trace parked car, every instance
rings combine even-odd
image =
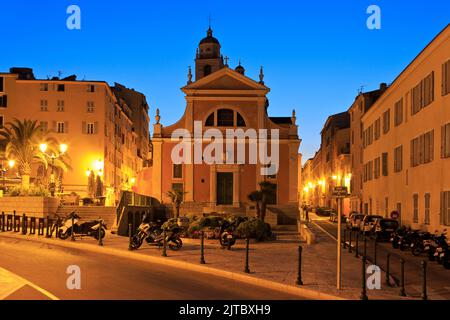
[[[398,221],[394,219],[377,219],[374,226],[374,233],[377,240],[389,240],[393,232],[394,232],[398,229],[399,225]]]
[[[362,221],[360,225],[360,230],[363,234],[367,234],[370,233],[374,231],[375,224],[377,223],[377,220],[379,220],[383,219],[383,217],[378,215],[366,215]]]
[[[365,215],[361,213],[353,212],[353,214],[352,212],[347,220],[347,228],[353,230],[360,230],[360,226],[363,219],[364,219]]]
[[[336,222],[337,224],[338,220],[338,214],[337,212],[333,210],[330,215],[329,221],[330,220],[332,222]],[[343,214],[341,214],[341,223],[344,223],[344,225],[347,221],[347,217]]]
[[[329,208],[321,207],[317,207],[315,213],[319,216],[325,217],[329,217],[331,214],[333,210]]]

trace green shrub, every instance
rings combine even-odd
[[[240,223],[237,229],[238,234],[242,237],[246,237],[253,238],[259,241],[269,240],[273,238],[273,237],[270,225],[256,218],[252,218],[244,222]]]
[[[41,197],[45,197],[50,195],[49,191],[45,188],[43,186],[39,186],[31,185],[29,189],[27,190],[23,189],[21,186],[17,186],[12,188],[8,191],[8,196],[17,197],[24,197],[29,196],[34,197],[32,196]]]

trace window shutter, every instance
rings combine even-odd
[[[64,133],[69,133],[69,123],[70,122],[66,121],[64,123]]]
[[[94,125],[94,134],[98,134],[98,122],[95,122]]]
[[[446,71],[447,63],[443,63],[445,64],[442,64],[442,70],[441,68],[442,73],[441,90],[441,94],[443,97],[446,93]]]
[[[56,121],[52,121],[52,130],[56,132],[57,132],[57,122]]]
[[[87,132],[86,127],[86,123],[84,120],[82,123],[82,134],[86,134]]]
[[[3,96],[2,107],[6,108],[7,106],[7,95],[5,95]]]

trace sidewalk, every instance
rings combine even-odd
[[[277,289],[300,292],[295,288],[298,266],[298,247],[300,243],[296,235],[283,236],[281,240],[259,243],[250,242],[250,275],[244,274],[245,250],[245,241],[239,240],[232,250],[221,249],[218,240],[205,240],[205,255],[206,265],[200,265],[200,239],[183,239],[183,248],[177,252],[167,250],[168,258],[161,257],[162,251],[156,247],[144,244],[138,251],[129,251],[127,238],[108,233],[104,241],[104,246],[100,247],[94,239],[88,238],[78,239],[74,242],[69,240],[49,239],[32,235],[24,235],[9,233],[0,233],[1,237],[24,239],[73,248],[123,256],[125,258],[133,258],[145,261],[151,260],[158,263],[166,263],[186,269],[209,273],[213,273],[230,278],[247,282],[252,281],[256,284],[273,287],[272,283],[279,284]],[[302,278],[304,285],[300,287],[307,298],[316,299],[339,297],[346,299],[359,299],[361,288],[361,265],[360,260],[349,254],[343,254],[342,264],[343,275],[342,279],[343,289],[339,291],[336,288],[336,242],[319,229],[310,224],[312,230],[316,235],[317,243],[310,245],[302,244],[303,249],[302,262]],[[384,273],[382,279],[382,290],[368,290],[369,299],[400,299],[397,288],[387,288],[384,284]]]

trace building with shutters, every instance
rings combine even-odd
[[[389,216],[392,211],[399,212],[402,223],[416,229],[423,229],[433,232],[437,229],[441,230],[450,224],[450,24],[441,33],[437,35],[401,73],[371,107],[361,117],[363,131],[362,138],[363,152],[362,195],[363,213]]]
[[[259,76],[259,80],[255,81],[245,74],[245,68],[240,64],[235,68],[229,68],[228,59],[221,56],[221,45],[213,35],[213,31],[209,27],[206,37],[201,40],[197,50],[195,65],[195,82],[189,69],[187,85],[182,88],[186,101],[185,115],[175,124],[163,126],[164,110],[157,114],[152,136],[153,156],[152,167],[147,169],[139,179],[137,191],[154,197],[164,203],[170,203],[167,192],[176,188],[185,192],[181,214],[201,214],[210,212],[229,213],[239,215],[254,214],[254,205],[248,198],[249,193],[259,189],[259,182],[269,180],[274,186],[274,196],[269,199],[269,211],[278,219],[273,222],[282,224],[287,221],[295,223],[298,215],[298,151],[300,143],[295,113],[287,117],[272,117],[268,115],[269,103],[267,95],[270,90],[265,84],[262,68]],[[173,161],[172,152],[179,142],[179,139],[173,139],[173,134],[180,130],[184,130],[193,137],[196,125],[201,127],[197,138],[210,129],[225,135],[226,131],[240,129],[245,130],[279,130],[279,162],[276,174],[265,175],[261,174],[262,163],[251,164],[249,160],[248,151],[257,144],[244,137],[246,160],[242,162],[237,161],[236,154],[229,153],[223,146],[220,152],[219,161],[209,163],[200,157],[200,163],[196,162],[193,155],[189,157],[190,161],[179,164]],[[203,152],[211,141],[202,141],[198,147]],[[194,139],[188,143],[195,149]]]
[[[62,79],[56,77],[52,79],[36,79],[31,68],[11,68],[9,73],[0,73],[0,126],[16,118],[20,120],[28,119],[36,120],[62,143],[68,144],[71,170],[63,174],[61,191],[65,193],[75,192],[81,196],[86,196],[88,180],[87,172],[93,171],[102,178],[107,204],[113,205],[118,199],[121,190],[129,190],[142,167],[148,162],[149,146],[149,128],[148,107],[144,95],[117,84],[113,87],[102,81],[77,81],[75,75]],[[34,177],[39,175],[39,168],[34,168]],[[5,167],[7,159],[3,157],[2,166]],[[15,174],[8,171],[8,175]]]

